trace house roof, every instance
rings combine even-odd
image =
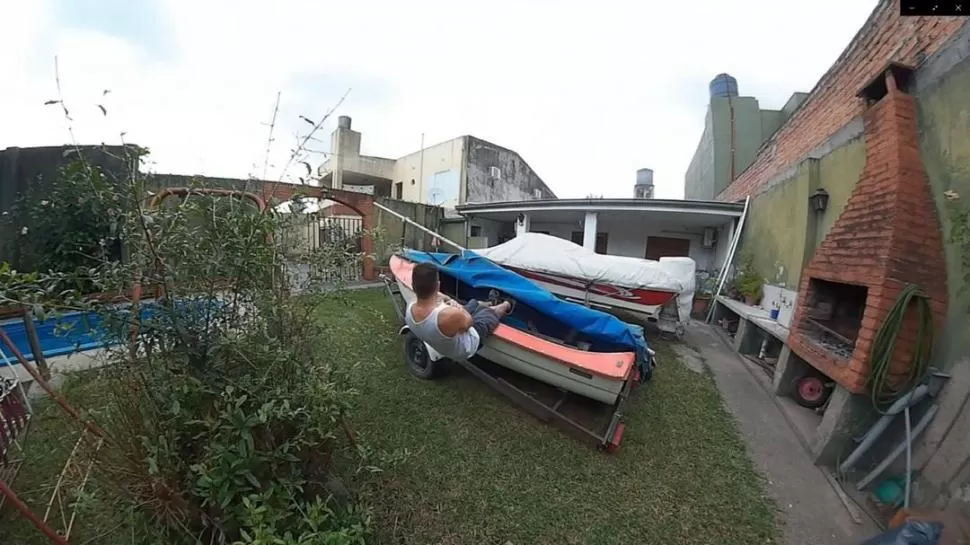
[[[557,221],[561,218],[572,217],[581,217],[587,212],[602,212],[601,217],[616,220],[623,218],[630,220],[680,223],[694,225],[716,225],[725,223],[741,216],[744,210],[744,204],[714,201],[654,199],[628,199],[595,198],[591,199],[553,199],[484,203],[469,203],[457,206],[456,211],[463,215],[503,221],[514,221],[519,214],[528,214],[536,221]]]
[[[706,214],[727,217],[741,217],[745,204],[716,201],[657,199],[589,198],[591,199],[551,199],[482,203],[468,203],[457,206],[456,210],[463,214],[472,214],[514,212],[553,211],[577,211],[590,212],[599,211],[668,212],[686,212]]]

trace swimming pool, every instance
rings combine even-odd
[[[126,324],[129,320],[124,319],[112,320],[105,324],[104,317],[94,312],[68,312],[42,321],[34,320],[42,353],[47,358],[104,347],[117,345],[127,339],[128,331]],[[0,321],[0,326],[28,361],[33,361],[34,357],[29,344],[25,326],[21,317]],[[215,300],[181,300],[176,303],[178,310],[195,319],[202,318],[206,315],[199,312],[201,303],[202,308],[217,309],[222,307],[222,303]],[[148,322],[156,313],[156,303],[152,299],[141,302],[141,319]],[[117,307],[118,317],[123,318],[130,313],[128,305]],[[0,347],[14,365],[18,363],[1,342]],[[0,356],[0,365],[5,364]]]

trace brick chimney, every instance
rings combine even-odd
[[[941,230],[927,176],[920,158],[914,100],[906,91],[912,68],[892,63],[858,94],[867,101],[868,109],[864,114],[865,168],[844,209],[803,272],[789,344],[791,350],[852,393],[864,393],[870,366],[869,355],[874,337],[905,284],[914,284],[929,296],[935,327],[941,328],[946,310],[946,277]],[[891,375],[906,373],[914,350],[916,313],[911,307],[907,311],[891,367]]]

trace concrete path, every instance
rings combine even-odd
[[[696,351],[694,361],[684,361],[696,367],[698,356],[712,372],[727,408],[736,418],[750,456],[767,480],[767,490],[777,503],[786,545],[856,545],[879,533],[879,527],[860,510],[856,509],[862,524],[855,522],[821,469],[814,464],[771,394],[762,386],[739,356],[725,344],[709,326],[696,324],[689,327],[685,340],[687,345],[678,351]]]

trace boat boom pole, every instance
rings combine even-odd
[[[466,248],[429,229],[405,216],[374,201],[373,205],[381,210],[389,213],[407,223],[412,225],[422,231],[435,237],[436,237],[442,241],[447,243],[463,252],[467,249]]]

